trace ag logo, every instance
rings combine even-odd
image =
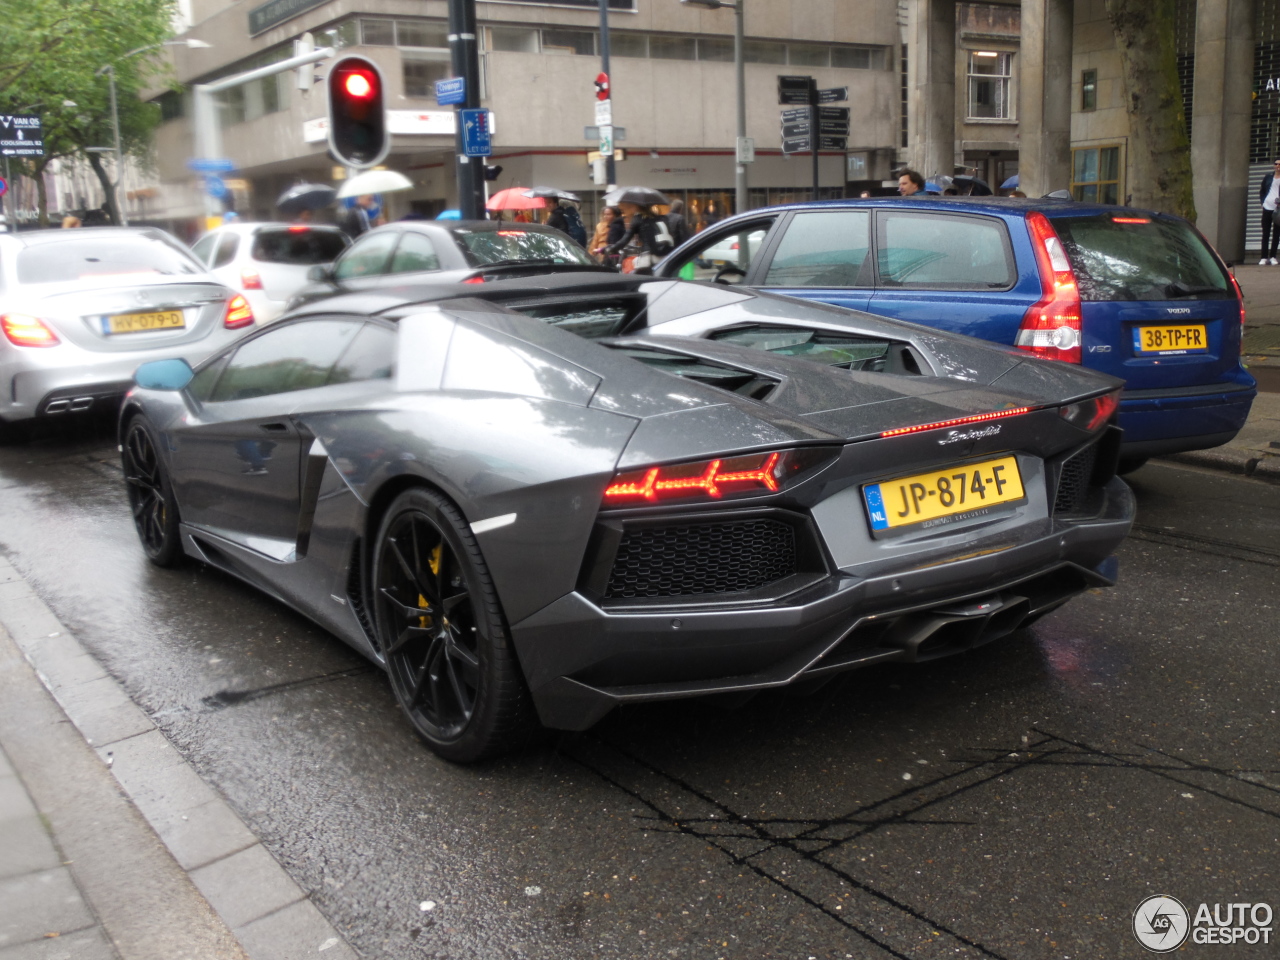
[[[1154,895],[1142,901],[1133,914],[1133,931],[1140,944],[1154,953],[1167,953],[1177,949],[1187,940],[1191,918],[1182,903],[1175,898],[1164,895]]]

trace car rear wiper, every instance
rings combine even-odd
[[[1178,281],[1166,285],[1164,289],[1167,296],[1171,298],[1185,297],[1205,293],[1227,293],[1221,287],[1206,285],[1193,286]]]

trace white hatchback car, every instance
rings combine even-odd
[[[351,242],[337,226],[322,224],[292,224],[268,222],[236,222],[220,226],[202,237],[193,245],[193,252],[218,280],[242,293],[249,302],[259,323],[269,323],[281,315],[291,297],[308,283],[307,273],[313,266],[330,264]]]

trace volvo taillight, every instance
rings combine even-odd
[[[16,346],[33,347],[51,347],[59,344],[59,339],[47,325],[37,317],[22,314],[10,313],[0,315],[0,327],[8,340]]]
[[[225,328],[232,329],[237,329],[249,326],[254,323],[254,316],[247,300],[241,295],[235,295],[227,301],[223,322]]]
[[[1027,221],[1042,287],[1042,297],[1025,314],[1015,340],[1015,346],[1041,357],[1079,364],[1082,359],[1082,309],[1076,278],[1061,241],[1046,217],[1037,211],[1028,214]]]
[[[1244,299],[1242,291],[1234,274],[1229,271],[1228,274],[1237,297],[1238,303],[1239,318],[1241,326],[1241,332],[1243,337],[1243,331],[1246,321],[1246,311]]]

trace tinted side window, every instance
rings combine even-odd
[[[196,258],[203,264],[208,265],[215,245],[218,239],[218,235],[214,234],[208,234],[203,237],[193,246],[192,251]]]
[[[1003,222],[994,218],[882,211],[878,215],[877,240],[878,269],[881,285],[887,287],[918,287],[960,289],[992,289],[1012,286],[1016,276]]]
[[[700,240],[692,250],[681,257],[683,261],[673,273],[670,269],[664,270],[664,275],[693,280],[717,280],[723,283],[738,283],[742,281],[773,223],[771,219],[742,224],[731,232],[717,232]]]
[[[218,248],[212,267],[219,268],[231,263],[234,259],[239,245],[239,235],[229,232],[224,234]]]
[[[196,373],[187,388],[189,395],[198,401],[203,402],[209,400],[218,378],[225,366],[230,355],[229,353],[213,361]]]
[[[329,384],[392,378],[394,374],[396,343],[396,331],[373,323],[365,323],[334,367],[328,379]]]
[[[763,285],[786,287],[871,287],[872,273],[869,255],[869,230],[870,212],[865,209],[798,213],[792,218],[769,266]]]
[[[438,270],[440,265],[431,240],[425,235],[414,232],[404,232],[393,258],[389,272],[393,273]]]
[[[335,267],[335,275],[338,280],[384,274],[392,250],[399,236],[399,231],[386,232],[369,234],[358,241],[339,259]]]
[[[332,367],[352,341],[361,326],[358,322],[341,320],[311,320],[275,328],[242,344],[230,360],[218,381],[211,398],[213,402],[246,399],[322,386],[327,382]]]

